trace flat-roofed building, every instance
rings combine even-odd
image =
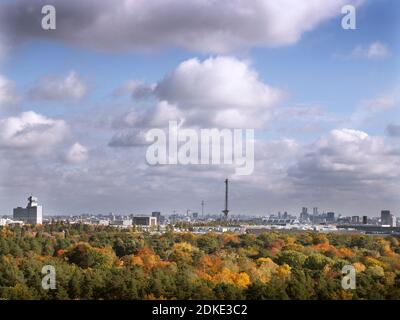
[[[327,212],[327,219],[326,217],[327,222],[331,223],[334,222],[335,222],[335,213],[333,212]]]
[[[38,200],[36,197],[30,196],[28,199],[28,204],[26,208],[18,207],[13,209],[13,219],[22,221],[27,224],[31,224],[34,225],[38,224],[42,224],[42,206],[38,205]]]
[[[127,228],[132,226],[132,220],[130,219],[118,219],[110,221],[109,225],[115,227],[123,228]]]
[[[392,216],[390,210],[382,210],[381,213],[381,225],[391,226],[392,222]]]
[[[157,224],[157,217],[149,216],[134,216],[133,219],[133,225],[142,226],[156,226]]]

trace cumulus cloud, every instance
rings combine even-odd
[[[13,108],[17,102],[18,102],[19,98],[16,92],[16,88],[15,83],[11,81],[5,77],[1,75],[0,76],[0,111],[3,111],[8,110]]]
[[[70,71],[65,77],[50,77],[52,76],[45,77],[39,80],[38,84],[31,89],[29,93],[32,98],[38,100],[58,101],[79,100],[85,96],[87,92],[87,86],[85,82],[81,79],[78,76],[74,71]]]
[[[322,23],[341,14],[341,7],[348,4],[359,5],[363,0],[313,0],[302,2],[295,0],[256,0],[252,1],[242,0],[211,1],[199,0],[184,1],[178,0],[127,0],[116,2],[112,0],[88,0],[83,2],[78,0],[53,0],[52,4],[57,8],[57,29],[51,32],[43,32],[40,25],[40,8],[48,2],[40,1],[19,0],[1,4],[0,28],[15,44],[35,38],[48,38],[76,45],[109,51],[136,50],[151,50],[162,47],[177,47],[204,52],[224,53],[238,49],[255,46],[281,46],[296,43],[304,33],[313,30]]]
[[[362,131],[347,129],[334,129],[326,136],[322,137],[308,148],[304,155],[300,157],[296,164],[290,167],[288,171],[289,176],[294,179],[295,183],[315,189],[318,188],[325,188],[332,191],[348,190],[359,193],[363,190],[367,190],[376,192],[387,190],[387,187],[395,185],[400,177],[399,172],[397,169],[400,164],[400,157],[398,153],[379,136],[371,136]]]
[[[204,122],[202,124],[225,127],[262,127],[270,116],[271,108],[283,98],[283,92],[264,83],[260,80],[257,73],[247,62],[232,57],[221,56],[201,61],[197,59],[190,59],[181,63],[176,69],[157,84],[155,91],[159,100],[166,101],[171,105],[175,105],[184,112],[189,123]]]
[[[168,120],[185,120],[185,126],[201,128],[263,128],[272,114],[274,108],[285,96],[285,92],[269,85],[260,80],[258,74],[247,61],[243,61],[233,57],[226,56],[210,57],[203,61],[194,58],[184,61],[155,85],[152,92],[156,102],[154,107],[141,112],[134,109],[114,121],[114,125],[119,124],[122,131],[115,134],[109,146],[135,146],[143,144],[143,129],[155,127],[168,127]],[[135,133],[141,135],[135,139]],[[125,130],[127,127],[136,130]]]
[[[32,111],[22,113],[18,116],[11,117],[0,120],[0,148],[17,149],[24,150],[28,149],[34,151],[40,151],[45,150],[61,142],[67,134],[68,130],[67,124],[62,120],[51,119]]]
[[[372,43],[365,47],[366,46],[358,46],[354,48],[351,54],[352,57],[356,58],[377,59],[384,59],[390,56],[392,54],[391,53],[387,45],[382,43],[378,41]]]
[[[72,164],[78,164],[87,161],[88,157],[88,152],[87,148],[79,143],[74,143],[70,148],[66,154],[65,157],[66,162]]]

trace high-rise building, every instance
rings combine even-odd
[[[352,216],[351,221],[353,224],[357,224],[361,221],[360,220],[359,216]]]
[[[391,226],[392,222],[392,216],[390,212],[390,210],[382,210],[381,213],[381,225]]]
[[[364,224],[368,224],[368,217],[367,216],[363,216],[362,223]]]
[[[308,212],[308,208],[307,207],[303,207],[301,212],[300,215],[300,221],[305,222],[309,220]]]
[[[159,217],[160,219],[161,213],[162,212],[152,212],[152,217],[156,217],[158,221]]]
[[[38,200],[36,197],[30,196],[28,199],[28,204],[26,208],[18,207],[13,209],[13,219],[22,221],[27,224],[31,224],[34,225],[38,224],[42,224],[42,206],[38,205]]]
[[[161,215],[161,212],[152,212],[152,217],[155,217],[157,220],[157,224],[164,224],[165,222],[165,216]]]
[[[319,208],[315,207],[313,209],[313,215],[316,216],[318,215],[318,209]]]
[[[335,221],[335,213],[333,212],[327,212],[327,222],[331,222],[330,223]]]
[[[392,214],[391,215],[391,222],[390,226],[392,227],[396,227],[397,225],[397,221],[395,220],[397,220],[395,216]]]

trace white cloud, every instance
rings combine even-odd
[[[384,59],[390,56],[392,54],[387,46],[387,45],[378,41],[372,43],[366,47],[360,46],[358,46],[352,51],[351,56],[355,58],[377,59]]]
[[[81,79],[77,75],[74,71],[70,71],[65,77],[45,77],[41,79],[35,87],[30,90],[30,95],[33,99],[42,100],[56,101],[75,100],[79,100],[83,98],[86,94],[88,89],[86,83]]]
[[[0,111],[8,110],[15,106],[15,104],[19,101],[19,97],[17,96],[15,83],[9,80],[5,77],[1,75],[0,76]]]
[[[163,127],[167,125],[169,120],[170,121],[181,119],[182,119],[186,116],[184,116],[184,112],[179,109],[176,105],[172,105],[170,104],[166,101],[160,101],[157,105],[151,117],[151,119],[149,123],[149,126],[158,127]]]
[[[59,143],[64,139],[68,131],[68,127],[64,121],[51,119],[31,111],[21,113],[19,116],[6,118],[0,120],[0,148],[23,149],[28,149],[34,151],[32,152],[46,150]]]
[[[78,164],[87,161],[88,157],[88,151],[86,147],[85,147],[79,143],[74,143],[70,148],[66,154],[65,157],[66,162],[73,164]]]
[[[384,191],[387,187],[394,186],[400,177],[399,171],[397,169],[400,164],[400,156],[391,146],[387,144],[383,138],[378,136],[371,136],[362,131],[347,129],[335,129],[330,132],[329,135],[322,137],[316,142],[312,144],[296,164],[289,169],[289,174],[298,183],[307,185],[312,188],[322,187],[337,191],[350,189],[354,192],[360,192],[366,188],[372,192]]]
[[[167,101],[170,105],[174,105],[182,112],[189,123],[226,127],[248,127],[255,128],[262,127],[268,119],[272,109],[283,97],[283,92],[264,83],[260,80],[257,73],[247,62],[232,57],[221,56],[201,61],[197,59],[190,59],[181,63],[176,69],[156,85],[155,92],[160,101]]]
[[[248,62],[231,57],[223,56],[218,56],[201,61],[197,59],[190,59],[183,62],[156,84],[152,93],[156,99],[156,105],[152,108],[147,108],[145,112],[131,111],[113,123],[118,124],[122,130],[113,136],[110,146],[138,146],[143,145],[143,130],[147,128],[168,126],[168,120],[185,120],[185,125],[192,127],[215,128],[263,128],[266,124],[273,112],[274,107],[282,100],[285,95],[283,91],[272,87],[261,81],[257,73]],[[135,134],[140,134],[136,139]],[[134,130],[125,130],[129,128]]]
[[[134,50],[152,50],[163,47],[177,47],[204,52],[224,53],[234,50],[256,46],[280,46],[295,44],[304,33],[314,29],[324,22],[341,14],[341,8],[347,4],[360,5],[363,0],[310,0],[306,1],[290,0],[233,0],[217,1],[195,0],[186,1],[176,0],[124,0],[117,3],[113,0],[87,0],[83,2],[79,0],[53,0],[52,4],[57,8],[57,29],[50,33],[43,33],[37,25],[37,14],[40,10],[39,5],[28,0],[21,0],[14,2],[6,2],[0,9],[1,30],[16,43],[36,38],[44,37],[77,45],[111,51]]]

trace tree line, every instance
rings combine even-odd
[[[178,233],[171,229],[164,234],[150,233],[79,224],[74,225],[57,223],[43,226],[4,227],[0,228],[0,299],[218,299],[400,299],[400,251],[399,240],[392,236],[374,236],[358,234],[303,232],[267,232],[259,235],[226,233],[222,234],[210,233],[206,234]],[[353,265],[356,271],[356,290],[344,290],[341,285],[342,269],[346,265]],[[56,271],[56,290],[46,290],[42,288],[42,268],[45,264],[54,266]]]

